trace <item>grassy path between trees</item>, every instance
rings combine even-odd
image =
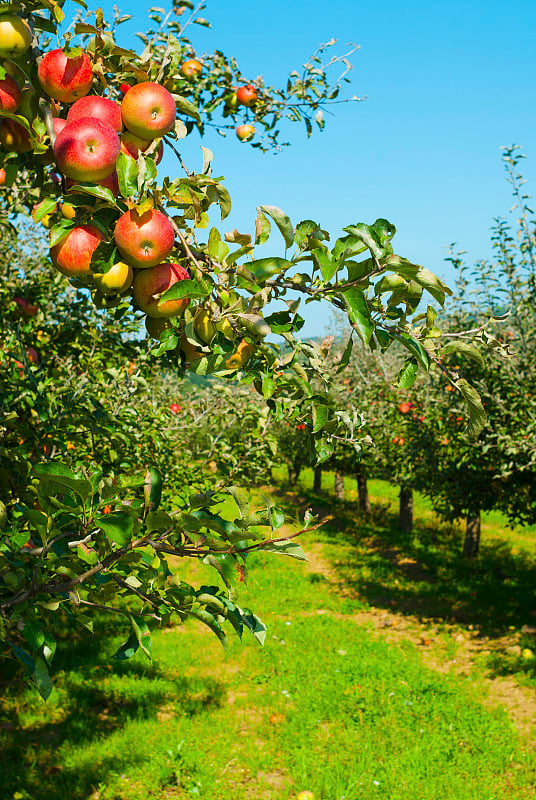
[[[289,800],[308,788],[320,800],[527,800],[536,796],[533,659],[522,655],[535,638],[521,627],[534,624],[534,564],[527,532],[516,532],[494,539],[501,521],[488,521],[481,559],[471,567],[457,559],[458,533],[438,528],[425,506],[417,503],[418,523],[414,536],[401,536],[387,507],[378,509],[372,523],[356,519],[348,483],[348,502],[335,504],[331,496],[311,496],[306,473],[299,496],[283,495],[287,510],[310,504],[332,517],[321,532],[302,543],[311,558],[307,565],[277,555],[256,558],[240,603],[253,607],[270,627],[263,650],[249,637],[242,645],[234,639],[226,656],[214,636],[194,623],[153,634],[154,665],[137,655],[129,662],[111,664],[110,656],[123,638],[112,631],[105,652],[93,652],[88,638],[68,639],[57,658],[56,689],[46,705],[30,691],[19,692],[13,684],[4,689],[0,734],[1,797],[9,800],[135,800],[199,797],[208,800]],[[391,489],[373,484],[385,507]],[[205,566],[195,567],[202,578]]]

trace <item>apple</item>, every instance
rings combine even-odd
[[[160,296],[178,282],[190,277],[188,272],[182,265],[170,263],[162,263],[150,268],[142,270],[136,274],[133,285],[135,301],[138,305],[148,316],[156,318],[177,316],[183,312],[190,302],[189,298],[182,298],[175,300],[169,300],[160,304]]]
[[[399,406],[399,410],[402,414],[406,414],[410,411],[411,407],[409,403],[402,402]]]
[[[45,54],[38,65],[38,76],[42,89],[53,99],[69,104],[89,93],[93,80],[92,63],[86,53],[70,58],[60,49],[56,49]]]
[[[20,105],[22,97],[22,92],[16,80],[8,74],[0,81],[0,110],[11,113],[15,113]]]
[[[0,16],[0,58],[16,58],[22,55],[26,52],[30,45],[32,37],[31,31],[27,23],[19,17],[13,14],[8,14]]]
[[[194,321],[194,329],[201,341],[205,344],[209,344],[216,332],[216,328],[212,320],[212,316],[208,310],[204,308],[200,308],[196,313]]]
[[[61,212],[64,218],[71,220],[75,219],[76,215],[76,209],[72,204],[63,202],[61,205]]]
[[[125,127],[133,134],[143,139],[152,139],[161,137],[170,132],[174,127],[176,116],[175,102],[169,91],[163,86],[153,82],[143,82],[132,87],[123,98],[121,106],[122,117]]]
[[[224,362],[227,369],[239,369],[245,365],[253,353],[253,346],[243,339],[238,346],[236,352],[234,353]]]
[[[307,790],[300,792],[297,796],[297,800],[315,800],[315,796],[313,792],[308,790]]]
[[[14,297],[13,300],[19,307],[20,312],[23,316],[30,317],[35,316],[38,312],[38,306],[30,303],[29,301],[24,298],[20,297]]]
[[[177,414],[182,410],[182,408],[179,404],[175,403],[173,403],[170,405],[170,409],[172,413]]]
[[[20,153],[28,152],[32,149],[29,132],[24,127],[12,119],[4,118],[0,123],[0,144],[4,150]]]
[[[225,99],[225,110],[229,113],[233,113],[237,108],[239,104],[236,89],[232,90],[231,94],[227,95]]]
[[[170,220],[161,211],[150,209],[140,216],[134,208],[123,214],[116,223],[114,233],[114,238],[119,251],[124,260],[133,266],[138,268],[153,267],[159,264],[169,256],[174,246],[174,232]]]
[[[155,318],[147,316],[145,319],[145,325],[148,335],[155,339],[160,340],[163,332],[173,326],[168,318]]]
[[[70,278],[77,278],[87,282],[93,275],[90,266],[92,255],[97,247],[105,238],[101,231],[89,224],[85,224],[72,229],[54,245],[51,247],[50,254],[53,265],[63,274]]]
[[[117,306],[120,301],[120,297],[117,295],[111,296],[107,296],[103,294],[97,289],[92,291],[91,296],[95,306],[99,309],[109,309]]]
[[[202,64],[198,60],[194,59],[189,59],[182,64],[180,68],[181,73],[187,78],[194,78],[201,74],[203,69]]]
[[[67,115],[67,122],[70,123],[80,119],[88,117],[106,122],[118,132],[121,132],[123,128],[121,113],[121,106],[113,100],[103,97],[94,95],[83,97],[77,100],[71,107]]]
[[[196,361],[204,357],[204,353],[196,348],[193,344],[189,342],[185,335],[183,334],[180,341],[180,348],[184,354],[186,364]]]
[[[108,177],[113,173],[118,155],[120,151],[120,142],[117,133],[109,124],[98,119],[84,118],[67,124],[57,137],[54,147],[55,159],[59,169],[68,177],[80,181],[97,181]]]
[[[256,89],[252,84],[248,84],[238,88],[236,93],[238,103],[249,107],[253,106],[257,102],[258,98],[258,94]]]
[[[121,83],[119,87],[120,92],[124,95],[132,88],[130,84],[125,83]]]
[[[152,144],[153,140],[143,139],[127,131],[126,131],[122,137],[121,142],[121,151],[126,154],[137,160],[140,152],[145,153]],[[160,142],[159,146],[153,154],[155,158],[156,165],[158,165],[162,159],[163,155],[163,143]]]
[[[107,273],[94,273],[93,276],[95,284],[100,292],[106,296],[122,294],[128,290],[132,283],[133,279],[133,271],[131,266],[121,262],[116,262]]]
[[[237,127],[236,130],[236,134],[240,141],[244,142],[248,141],[254,137],[255,133],[255,127],[249,124],[245,124]]]
[[[6,179],[6,170],[2,168],[0,168],[0,185],[5,185]]]
[[[37,365],[39,364],[39,357],[37,352],[34,347],[30,347],[26,348],[26,355],[29,362],[34,364]]]

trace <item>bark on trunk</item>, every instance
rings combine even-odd
[[[322,469],[321,465],[317,465],[314,469],[313,491],[320,494],[322,487]]]
[[[294,487],[297,484],[301,470],[301,467],[298,465],[290,465],[289,463],[288,467],[289,481],[289,485]]]
[[[360,511],[367,515],[371,513],[371,506],[368,492],[367,479],[365,472],[359,471],[357,475],[358,502]]]
[[[336,498],[339,500],[345,500],[344,478],[343,474],[339,472],[335,472],[335,484],[334,486]]]
[[[481,530],[481,524],[480,511],[468,513],[466,520],[466,530],[463,551],[464,557],[471,559],[477,555],[479,549]]]
[[[413,489],[409,487],[400,487],[400,494],[399,519],[399,528],[404,532],[409,533],[412,531],[413,519]]]

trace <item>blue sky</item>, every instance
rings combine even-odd
[[[225,175],[233,200],[232,216],[224,223],[225,230],[251,231],[258,203],[282,206],[294,223],[310,217],[337,236],[344,225],[386,217],[397,225],[396,251],[449,279],[449,266],[443,261],[448,243],[456,242],[474,259],[490,255],[489,228],[494,216],[506,213],[511,203],[500,160],[500,146],[517,142],[528,156],[523,167],[530,186],[536,186],[536,47],[536,1],[526,0],[432,3],[428,2],[384,0],[380,5],[346,0],[268,1],[261,3],[208,0],[203,14],[213,23],[210,31],[195,25],[191,30],[198,53],[216,48],[236,57],[243,72],[253,78],[262,73],[267,83],[282,84],[291,68],[299,67],[319,43],[336,36],[342,48],[349,40],[359,43],[349,92],[368,99],[358,104],[336,105],[323,134],[315,133],[309,141],[300,125],[291,126],[286,133],[293,146],[276,155],[263,154],[235,140],[210,133],[203,143],[214,151],[214,174]],[[329,324],[330,313],[309,305],[305,334],[323,334]],[[124,32],[144,31],[149,4],[138,2],[134,13],[131,4],[119,3],[120,9],[136,15]],[[182,147],[190,166],[201,166],[200,138],[193,133]],[[280,241],[274,233],[272,252],[279,254]],[[161,165],[167,172],[175,169],[170,158]],[[105,2],[102,6],[107,13],[113,3]]]

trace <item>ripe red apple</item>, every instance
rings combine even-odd
[[[24,54],[30,45],[32,37],[31,31],[27,23],[18,16],[14,14],[5,14],[0,17],[0,58],[16,58]]]
[[[90,268],[91,258],[96,248],[105,237],[97,228],[91,225],[80,225],[67,232],[65,236],[51,248],[50,253],[53,265],[63,274],[70,278],[76,278],[87,281],[92,279],[92,272]]]
[[[0,144],[4,150],[11,151],[19,153],[28,152],[32,149],[29,133],[24,127],[12,119],[5,118],[0,121]]]
[[[39,357],[37,352],[34,347],[30,347],[26,348],[26,355],[29,362],[34,364],[37,365],[39,364]]]
[[[2,168],[0,168],[0,186],[5,184],[6,180],[6,170]]]
[[[121,132],[123,128],[121,113],[121,106],[113,100],[98,96],[92,95],[79,98],[71,107],[67,115],[67,122],[70,123],[83,118],[88,117],[106,122],[118,132]]]
[[[258,94],[256,89],[252,84],[248,84],[240,87],[236,91],[238,103],[246,106],[250,107],[256,103],[258,99]]]
[[[140,271],[135,277],[133,286],[136,303],[148,316],[156,318],[177,316],[183,312],[190,302],[189,298],[183,298],[165,301],[159,305],[161,295],[179,281],[189,278],[189,272],[180,264],[162,263],[151,268]]]
[[[411,407],[409,403],[404,402],[399,405],[399,409],[402,414],[407,414],[410,410]]]
[[[68,58],[61,49],[56,49],[45,54],[38,66],[38,77],[42,88],[53,99],[66,103],[72,103],[77,99],[88,94],[91,88],[93,80],[92,64],[86,52],[73,58]]]
[[[120,92],[124,95],[132,88],[130,84],[125,83],[121,83],[119,87]]]
[[[58,117],[54,117],[52,121],[55,134],[56,138],[60,134],[67,124],[67,120]]]
[[[160,211],[151,209],[140,216],[134,208],[124,213],[115,224],[114,238],[121,255],[126,262],[137,268],[153,267],[161,262],[169,256],[174,246],[174,232],[170,220]]]
[[[130,132],[143,139],[152,139],[164,136],[173,129],[176,117],[176,107],[172,96],[165,87],[153,82],[145,82],[133,86],[124,97],[121,106],[122,117],[125,126]]]
[[[237,126],[236,130],[236,134],[240,141],[245,142],[251,140],[255,134],[255,129],[252,125],[248,124]]]
[[[113,173],[117,157],[120,151],[120,142],[116,131],[108,124],[97,119],[83,118],[67,124],[56,138],[54,149],[55,159],[59,169],[67,176],[77,181],[96,181],[104,179]]]
[[[142,139],[128,131],[126,131],[122,137],[121,142],[121,151],[135,159],[139,156],[140,152],[145,153],[151,145],[153,140]],[[162,141],[154,154],[156,166],[158,165],[162,159],[163,153],[163,144]]]
[[[172,413],[177,414],[182,410],[182,408],[179,404],[175,403],[173,403],[170,405],[170,409]]]
[[[201,74],[203,69],[202,64],[198,60],[194,59],[189,59],[183,63],[180,68],[181,73],[187,78],[194,78]]]
[[[7,73],[4,78],[0,82],[0,110],[11,113],[15,113],[20,105],[22,97],[22,92],[16,80]]]

